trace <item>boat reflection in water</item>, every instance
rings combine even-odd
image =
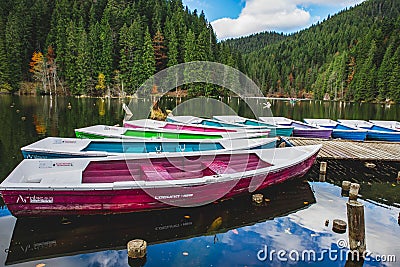
[[[133,239],[139,238],[145,240],[150,245],[201,236],[227,232],[229,230],[251,225],[285,215],[308,207],[315,202],[314,194],[307,182],[293,181],[268,188],[260,192],[269,199],[258,205],[252,203],[250,194],[232,199],[195,208],[175,208],[163,210],[127,214],[121,215],[72,217],[67,219],[58,217],[34,218],[23,218],[17,220],[10,244],[6,261],[6,265],[48,258],[86,253],[97,251],[125,249],[128,242]]]

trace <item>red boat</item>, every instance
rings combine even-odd
[[[184,157],[179,153],[146,154],[142,155],[110,158],[84,158],[43,160],[37,159],[23,160],[0,185],[0,192],[10,212],[15,216],[79,215],[92,214],[113,214],[166,208],[174,206],[183,207],[199,206],[248,192],[252,192],[305,174],[314,162],[321,147],[321,145],[283,148],[225,152],[220,154],[214,151],[186,153]]]

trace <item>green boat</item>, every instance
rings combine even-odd
[[[207,132],[197,133],[193,132],[169,129],[159,129],[137,128],[128,128],[112,126],[98,125],[75,129],[75,134],[77,138],[99,139],[110,138],[122,138],[145,139],[232,139],[255,138],[262,138],[267,137],[268,134],[264,133],[230,132]]]

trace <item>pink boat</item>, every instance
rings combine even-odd
[[[214,151],[181,155],[151,154],[140,155],[133,157],[60,159],[50,160],[23,160],[0,185],[0,192],[7,207],[14,216],[28,216],[32,217],[52,215],[63,215],[111,214],[151,210],[176,206],[181,207],[201,206],[215,201],[225,199],[264,188],[305,174],[314,162],[321,147],[321,145],[241,151],[234,151],[218,154]]]

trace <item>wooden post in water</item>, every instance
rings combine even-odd
[[[397,183],[400,184],[400,170],[398,173],[397,179]]]
[[[347,225],[345,221],[339,219],[335,219],[334,221],[333,219],[333,225],[332,230],[337,233],[345,233],[347,228]]]
[[[358,201],[352,200],[347,201],[347,215],[348,219],[349,237],[349,242],[350,250],[355,250],[359,252],[360,258],[366,250],[365,235],[365,226],[364,209],[364,205]]]
[[[264,197],[262,194],[253,194],[252,197],[253,204],[257,205],[261,205],[263,201]]]
[[[347,197],[349,196],[349,192],[351,183],[350,181],[343,181],[342,184],[342,188],[341,195]]]
[[[129,241],[127,245],[128,255],[131,258],[143,258],[146,254],[147,246],[147,242],[143,240],[139,239],[135,239],[130,241]]]
[[[327,170],[327,162],[321,162],[320,165],[320,174],[326,174]]]
[[[351,183],[349,193],[349,200],[357,200],[359,190],[360,186],[359,184],[355,183]]]

